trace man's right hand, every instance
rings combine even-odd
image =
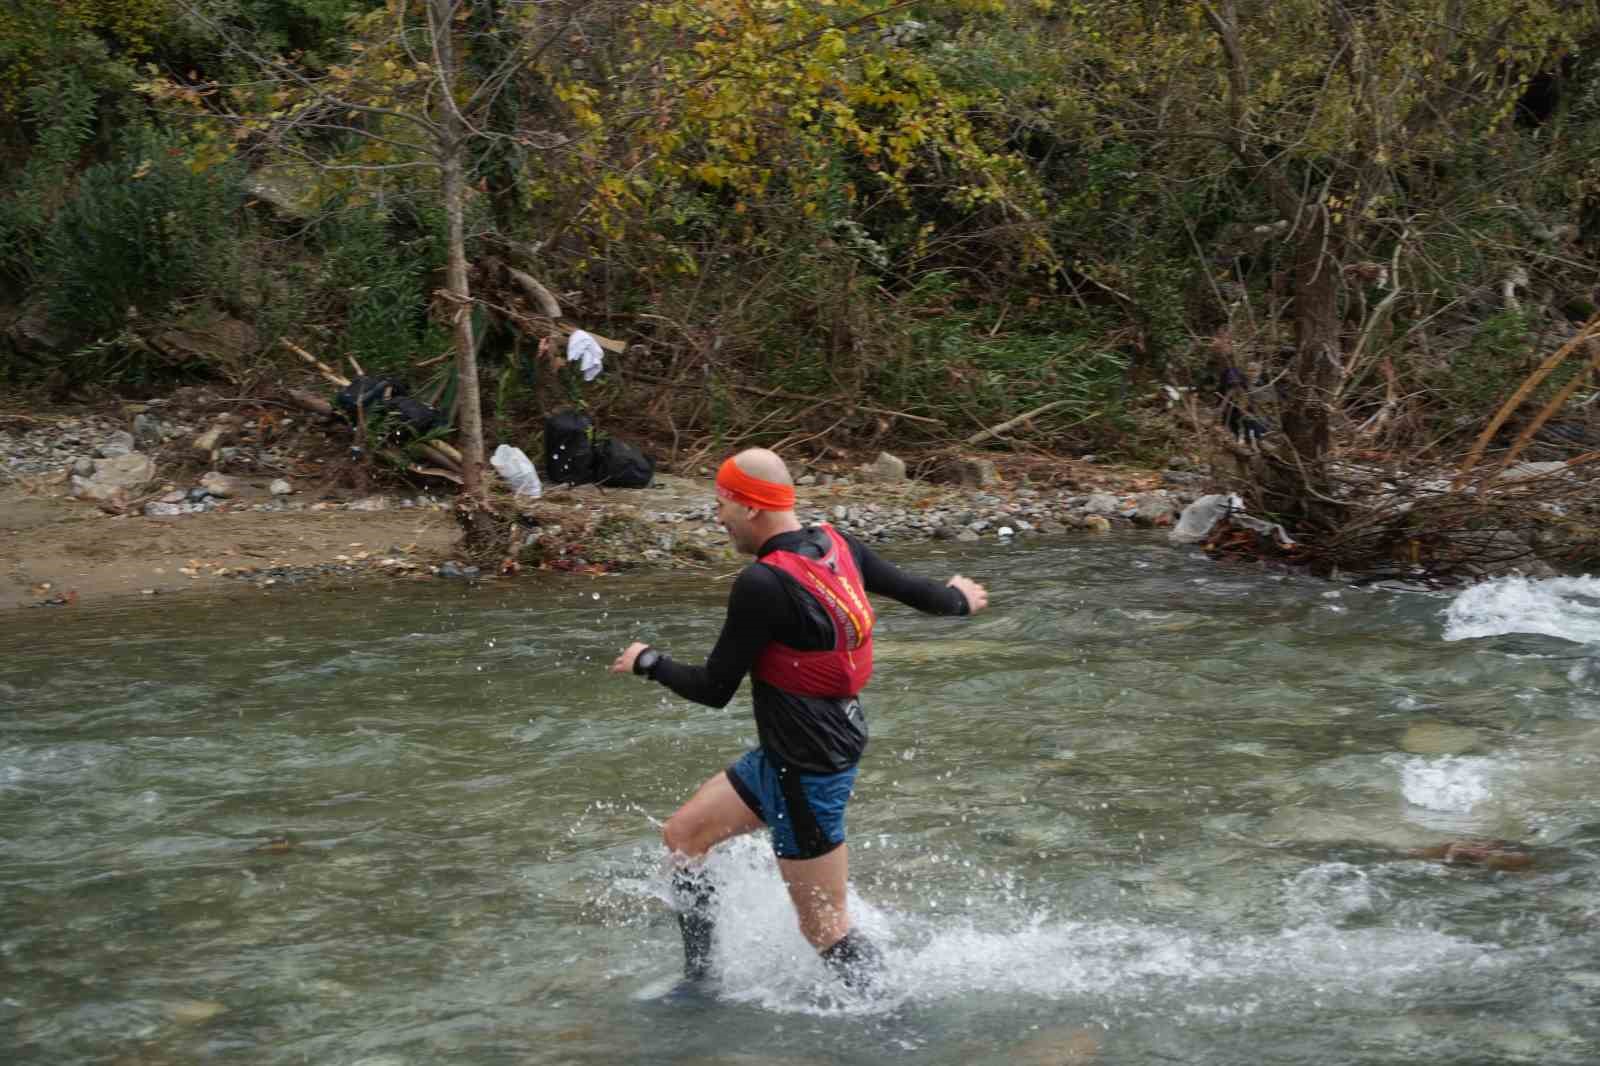
[[[610,668],[610,672],[621,673],[632,673],[635,661],[640,654],[650,646],[642,642],[633,642],[616,658]]]
[[[958,574],[947,581],[947,585],[960,591],[968,603],[968,614],[976,614],[988,605],[988,596],[984,587],[974,581]]]

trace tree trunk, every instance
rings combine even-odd
[[[1334,410],[1342,372],[1341,320],[1339,311],[1340,241],[1324,208],[1312,208],[1316,218],[1299,236],[1295,254],[1293,295],[1296,348],[1291,365],[1279,388],[1285,453],[1270,465],[1263,482],[1271,509],[1298,526],[1300,534],[1327,527],[1335,518],[1328,500],[1328,458],[1331,447]]]
[[[463,201],[464,179],[457,147],[443,163],[443,190],[447,220],[447,290],[450,295],[457,353],[459,429],[463,462],[463,490],[472,495],[481,497],[484,450],[480,393],[464,243]]]
[[[458,426],[461,438],[463,493],[481,499],[484,450],[480,394],[464,241],[464,202],[466,186],[463,161],[466,133],[461,117],[452,100],[446,99],[440,102],[443,136],[439,146],[443,197],[447,222],[447,258],[446,289],[450,299],[454,331],[458,377]],[[431,0],[430,13],[434,44],[441,68],[439,74],[447,91],[454,89],[456,68],[452,37],[451,4],[446,0]]]

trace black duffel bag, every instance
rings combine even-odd
[[[604,438],[594,444],[593,481],[598,485],[617,488],[644,488],[649,486],[653,478],[654,462],[634,445],[612,438]]]
[[[595,451],[592,420],[582,413],[574,411],[563,411],[547,417],[544,422],[544,444],[546,479],[553,484],[587,484],[594,480]]]
[[[383,415],[391,428],[403,428],[413,434],[420,436],[444,424],[445,420],[440,412],[427,404],[408,396],[400,396],[384,401],[374,409]]]
[[[365,408],[370,413],[378,409],[386,400],[407,395],[408,389],[404,383],[391,378],[381,377],[357,376],[335,396],[335,403],[340,409],[352,415],[360,408]]]

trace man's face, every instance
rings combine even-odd
[[[744,553],[753,553],[760,545],[752,543],[754,536],[752,528],[751,509],[719,496],[717,500],[717,517],[719,522],[725,529],[735,550]]]

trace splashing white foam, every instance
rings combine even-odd
[[[1340,862],[1318,864],[1302,871],[1285,884],[1285,909],[1291,921],[1298,926],[1332,926],[1349,919],[1366,916],[1377,912],[1388,900],[1387,892],[1375,885],[1366,871],[1351,864]]]
[[[1514,633],[1543,634],[1579,643],[1600,644],[1600,577],[1580,576],[1537,580],[1518,577],[1502,578],[1472,586],[1457,595],[1446,610],[1445,640],[1452,641]]]
[[[1467,813],[1492,795],[1491,778],[1500,765],[1494,759],[1481,757],[1451,757],[1431,758],[1415,757],[1406,759],[1401,764],[1401,787],[1403,796],[1408,803],[1428,810],[1452,813]]]
[[[1359,999],[1383,993],[1398,984],[1453,968],[1494,965],[1493,952],[1471,941],[1423,928],[1339,928],[1340,919],[1382,911],[1386,895],[1366,881],[1333,868],[1289,889],[1289,922],[1277,933],[1201,930],[1114,920],[1080,921],[999,901],[983,914],[961,919],[881,909],[851,893],[852,919],[883,949],[888,968],[879,995],[866,1000],[844,993],[798,932],[788,898],[762,837],[740,839],[718,850],[707,868],[717,885],[717,935],[714,964],[720,998],[787,1014],[885,1013],[909,1003],[929,1004],[981,996],[1112,999],[1135,1011],[1162,1004],[1179,988],[1198,1002],[1236,994],[1241,985],[1269,984],[1289,1000],[1344,988]],[[639,902],[658,907],[665,887],[646,875],[633,881]],[[676,967],[676,951],[663,947],[662,968]]]

